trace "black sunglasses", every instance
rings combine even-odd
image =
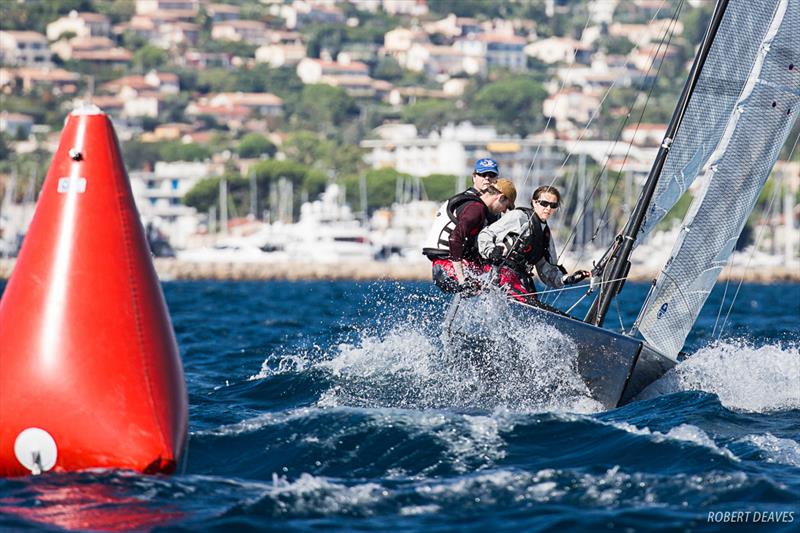
[[[490,172],[486,172],[482,173],[477,173],[478,176],[489,179],[497,179],[498,175],[496,173]]]
[[[548,208],[556,209],[560,206],[558,202],[551,202],[543,200],[535,200],[538,204],[545,208],[550,207]]]

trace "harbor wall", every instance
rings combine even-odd
[[[371,280],[430,281],[430,267],[428,263],[363,262],[359,263],[347,262],[333,264],[289,262],[273,263],[202,263],[160,258],[154,260],[156,271],[162,281],[179,280],[344,280],[367,281]],[[766,267],[762,266],[747,268],[734,266],[725,268],[719,279],[726,280],[767,283],[772,282],[800,282],[800,268],[795,267],[777,266]],[[634,264],[629,277],[632,281],[650,281],[656,277],[657,272],[649,269],[637,268]],[[14,259],[0,260],[0,279],[8,279],[14,266]]]

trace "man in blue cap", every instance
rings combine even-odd
[[[472,177],[473,185],[464,191],[453,196],[444,202],[438,210],[433,226],[425,242],[422,254],[433,260],[449,256],[449,246],[447,241],[456,224],[459,213],[467,203],[478,201],[484,193],[497,184],[499,169],[496,160],[489,158],[481,158],[475,161]],[[486,214],[485,224],[491,224],[498,220],[500,215],[489,210]]]
[[[490,186],[497,182],[499,175],[499,168],[496,160],[489,158],[476,159],[472,176],[473,182],[473,186],[467,189],[466,193],[470,193],[479,196]]]

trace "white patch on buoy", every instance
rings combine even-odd
[[[57,183],[57,192],[61,194],[71,193],[69,192],[84,193],[86,190],[86,185],[87,181],[86,178],[80,177],[60,177]]]
[[[20,433],[17,437],[14,444],[14,449],[15,455],[18,461],[35,475],[48,471],[55,465],[57,457],[57,448],[56,443],[52,436],[45,430],[38,428],[27,428]]]

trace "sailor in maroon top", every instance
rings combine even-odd
[[[452,226],[452,221],[444,218],[438,220],[432,233],[436,233],[437,242],[435,247],[426,247],[423,251],[432,261],[432,277],[437,286],[445,292],[456,292],[464,289],[468,277],[473,278],[478,276],[486,270],[477,249],[477,236],[490,220],[511,208],[516,197],[516,191],[511,180],[498,180],[495,184],[490,186],[478,196],[464,193],[455,196],[448,201],[448,209],[445,215],[456,222],[448,234],[448,225]]]

